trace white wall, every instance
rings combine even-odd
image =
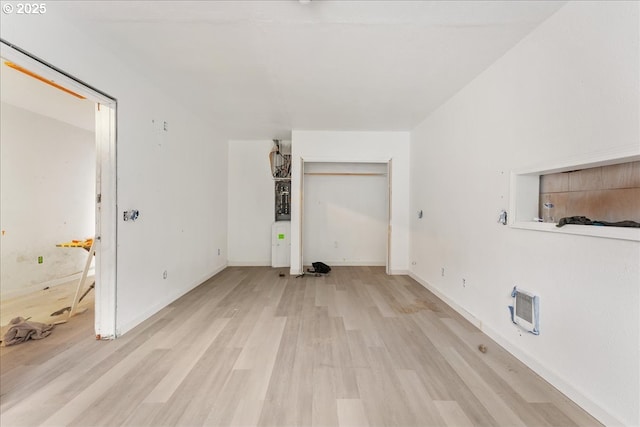
[[[483,330],[602,421],[611,425],[640,425],[640,242],[516,229],[497,224],[498,212],[509,205],[509,171],[537,165],[561,163],[580,157],[616,151],[639,152],[639,2],[575,2],[566,5],[443,106],[421,123],[411,134],[411,211],[424,209],[424,219],[411,218],[411,274],[481,326]],[[514,285],[540,294],[541,336],[522,333],[508,319],[509,293]]]
[[[117,313],[116,328],[119,334],[125,332],[226,266],[227,226],[227,137],[218,134],[204,119],[166,96],[161,88],[155,87],[148,76],[153,74],[153,70],[136,70],[105,49],[89,34],[76,31],[73,24],[56,15],[56,8],[49,8],[46,15],[36,17],[14,14],[2,14],[1,37],[8,41],[103,91],[117,99],[118,236]],[[122,210],[139,209],[141,217],[135,222],[122,222]],[[161,131],[156,124],[168,121],[168,132]],[[166,269],[167,279],[162,278]]]
[[[56,248],[56,244],[74,239],[81,240],[93,236],[95,227],[95,137],[93,133],[68,124],[3,102],[0,111],[0,141],[1,179],[0,202],[3,233],[1,237],[1,296],[8,297],[30,292],[70,280],[85,267],[87,252],[81,249],[67,248]],[[88,103],[87,108],[93,113],[93,104]],[[38,263],[38,256],[43,256],[43,264]]]
[[[270,140],[237,141],[233,140],[228,143],[228,181],[229,185],[228,198],[228,253],[229,265],[248,265],[252,266],[271,265],[271,228],[274,221],[274,181],[270,170],[269,155],[274,143]]]
[[[388,198],[388,181],[386,176],[335,175],[305,175],[304,184],[303,265],[309,265],[317,260],[332,265],[386,265],[387,254]]]
[[[391,261],[390,272],[400,273],[408,270],[409,224],[409,132],[353,132],[331,131],[313,131],[293,130],[292,135],[292,182],[291,211],[292,215],[291,246],[291,274],[299,274],[303,268],[300,264],[300,237],[301,233],[300,218],[301,159],[310,162],[385,162],[392,158],[392,193],[391,204],[392,210]]]

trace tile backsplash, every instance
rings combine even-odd
[[[614,222],[628,220],[640,222],[640,161],[544,175],[540,176],[539,216],[547,221],[550,213],[553,218],[553,223],[564,217],[579,216],[584,216],[594,220]],[[544,207],[545,203],[553,203],[553,207],[550,211]]]

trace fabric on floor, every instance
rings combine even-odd
[[[8,329],[3,338],[3,342],[5,346],[9,346],[21,343],[31,339],[37,340],[42,339],[50,335],[54,327],[54,324],[47,324],[36,322],[30,322],[21,317],[16,317],[10,321]]]

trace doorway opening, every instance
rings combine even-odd
[[[70,320],[69,314],[79,313],[77,301],[85,292],[88,300],[93,296],[95,313],[93,328],[97,338],[108,339],[116,336],[116,133],[116,100],[10,43],[0,39],[3,75],[19,78],[26,86],[38,84],[49,91],[38,107],[34,107],[34,93],[13,93],[14,101],[3,102],[2,121],[10,120],[11,135],[3,133],[2,214],[2,295],[25,295],[34,288],[52,290],[64,284],[72,289],[71,297],[55,292],[60,300],[52,304],[67,312],[54,317],[59,321]],[[28,153],[23,153],[13,165],[6,162],[15,153],[16,139],[37,141],[42,150],[35,149],[30,155],[39,160],[30,162]],[[77,110],[68,100],[66,106],[55,102],[67,97],[79,102]],[[95,287],[91,288],[92,280],[80,280],[92,270],[95,278]],[[61,214],[45,221],[37,220],[54,211]],[[33,120],[50,127],[51,132],[42,131],[42,127],[34,125]],[[56,140],[65,145],[57,153]],[[40,215],[34,217],[33,206],[37,206]],[[27,181],[17,182],[16,177],[27,177]],[[8,194],[5,201],[5,188],[13,188]],[[44,319],[32,319],[45,323],[53,323]],[[38,254],[46,250],[50,257]],[[71,132],[61,137],[57,132]],[[51,180],[60,187],[55,190]],[[22,174],[13,172],[19,167]],[[43,174],[43,165],[49,172]]]
[[[385,266],[386,273],[390,275],[391,255],[391,161],[349,161],[341,162],[313,161],[301,159],[300,246],[300,265],[304,272],[305,266],[319,260],[330,265],[346,265]]]

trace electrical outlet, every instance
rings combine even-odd
[[[445,269],[443,266],[441,269],[441,276],[444,277],[445,275]]]
[[[163,279],[167,279],[168,275],[168,274],[167,270],[164,270],[163,275]]]
[[[466,279],[464,278],[462,278],[462,286],[465,287],[466,287]]]
[[[217,250],[218,257],[219,256],[221,255],[221,251],[219,247]]]

